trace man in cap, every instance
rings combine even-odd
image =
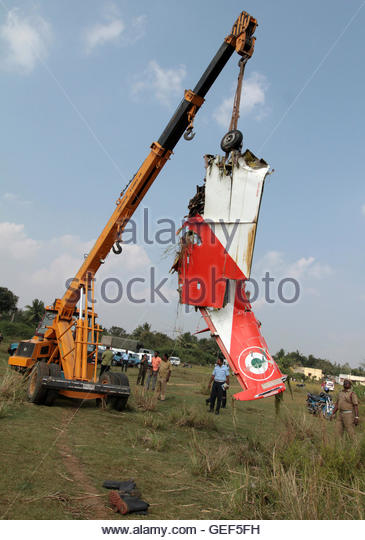
[[[343,390],[339,392],[333,413],[334,416],[339,410],[339,415],[337,419],[336,428],[338,434],[342,437],[345,431],[346,431],[350,438],[354,438],[355,433],[354,430],[354,425],[358,424],[359,420],[358,397],[351,389],[352,382],[345,378],[343,385]]]

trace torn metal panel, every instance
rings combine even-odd
[[[226,167],[222,167],[221,160],[219,156],[210,162],[207,172],[205,187],[205,200],[203,217],[206,222],[210,223],[219,241],[223,244],[246,278],[250,277],[256,228],[265,179],[269,169],[268,164],[262,160],[258,160],[250,151],[247,151],[233,163]]]
[[[180,302],[199,308],[211,332],[244,391],[234,395],[237,400],[259,399],[282,392],[285,388],[282,374],[271,356],[260,330],[261,325],[255,317],[245,290],[245,282],[250,275],[258,218],[264,183],[269,167],[265,161],[257,159],[249,150],[242,154],[234,153],[231,161],[227,163],[221,156],[206,156],[207,173],[204,185],[197,188],[197,192],[189,204],[189,217],[184,224],[179,253],[173,267],[179,274]]]

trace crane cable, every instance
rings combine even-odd
[[[233,108],[231,120],[229,128],[229,131],[237,130],[237,126],[240,115],[239,113],[240,109],[240,105],[242,89],[242,85],[247,58],[242,57],[238,63],[239,68],[240,68],[238,77],[236,90],[233,103]]]

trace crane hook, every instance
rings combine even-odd
[[[193,132],[193,127],[188,127],[185,132],[183,136],[185,140],[189,140],[188,141],[192,140],[195,136],[195,132]]]
[[[122,248],[120,239],[119,241],[118,239],[112,247],[112,250],[114,254],[118,254],[117,255],[122,253]]]

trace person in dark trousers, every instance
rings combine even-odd
[[[146,354],[145,353],[142,357],[139,367],[139,371],[136,384],[138,385],[139,384],[144,385],[145,377],[147,372],[148,366],[148,359]]]
[[[152,362],[151,368],[149,371],[146,383],[146,387],[148,391],[150,387],[150,382],[152,385],[152,391],[156,390],[155,389],[156,384],[160,365],[162,360],[159,356],[159,354],[157,350],[153,355],[151,363]]]
[[[216,409],[214,414],[219,414],[220,409],[223,395],[224,385],[229,385],[229,376],[221,358],[218,358],[217,364],[214,368],[209,384],[209,388],[211,385],[211,394],[209,400],[210,406],[209,413],[214,411],[215,402],[217,401]]]
[[[227,398],[227,387],[224,387],[222,397],[222,402],[221,406],[224,410],[226,408]],[[229,369],[228,365],[224,364],[223,363],[223,367],[225,367],[227,372],[227,376],[229,377]]]
[[[113,357],[114,355],[113,351],[110,350],[110,346],[107,346],[105,351],[103,352],[102,357],[101,367],[99,376],[101,376],[105,371],[109,371],[111,366]]]
[[[129,354],[127,349],[124,354],[123,352],[122,359],[122,366],[121,371],[123,371],[127,372],[129,361]]]
[[[224,387],[223,390],[222,395],[222,399],[221,408],[225,409],[226,408],[227,400],[227,387]],[[223,363],[223,367],[225,367],[227,371],[227,375],[229,378],[229,367],[226,363],[225,365],[223,358],[221,356]],[[206,399],[206,404],[209,405],[210,401],[210,397]]]

